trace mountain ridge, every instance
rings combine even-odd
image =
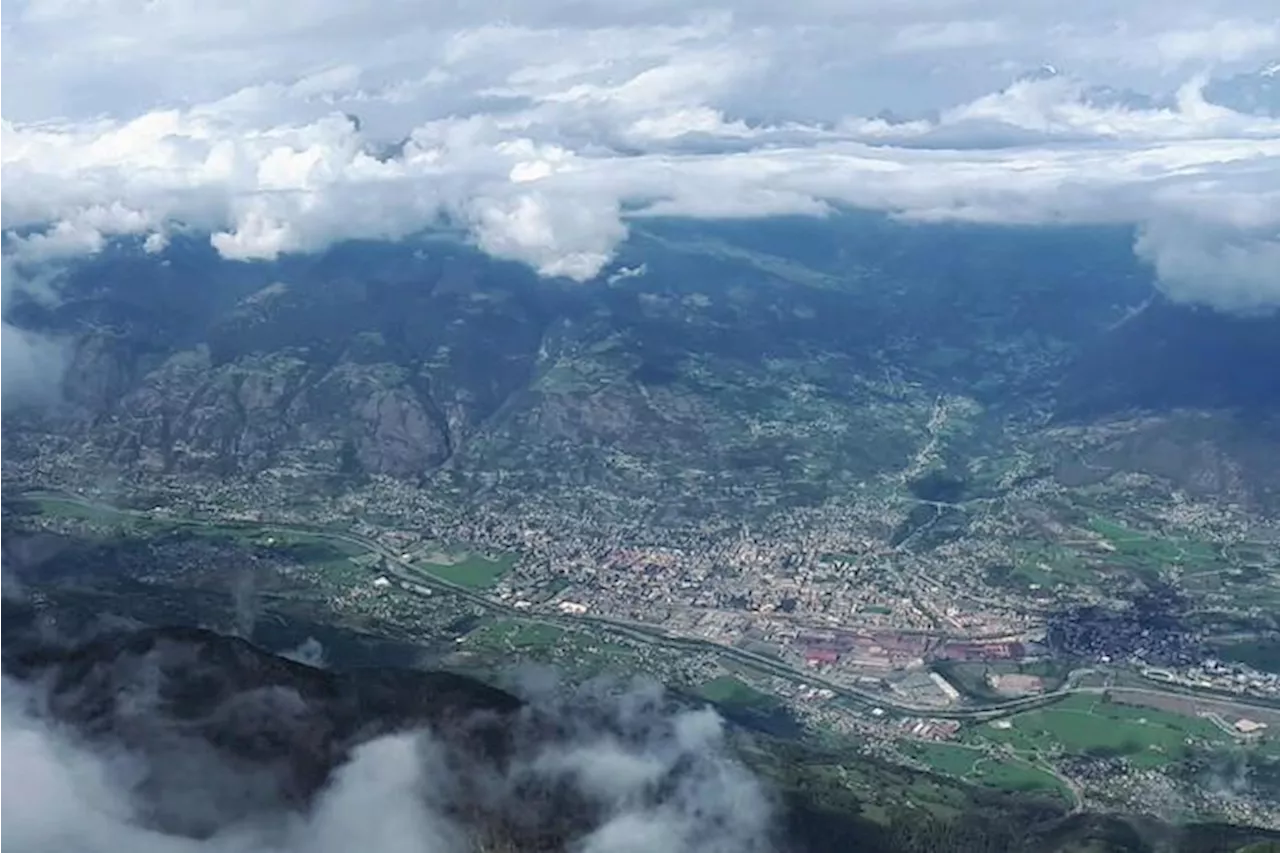
[[[1048,416],[1098,419],[1139,407],[1161,414],[1181,406],[1219,412],[1251,408],[1263,422],[1272,417],[1277,381],[1258,365],[1276,351],[1278,319],[1233,320],[1155,299],[1122,234],[1086,229],[1028,238],[1018,250],[981,228],[905,226],[853,215],[797,240],[785,220],[764,231],[728,222],[692,232],[654,223],[636,231],[616,263],[644,273],[586,285],[541,280],[520,266],[493,262],[455,245],[341,247],[322,259],[288,259],[274,265],[226,265],[196,247],[173,249],[194,277],[179,294],[174,269],[118,251],[68,279],[58,305],[22,305],[13,322],[74,341],[60,408],[12,416],[5,440],[20,456],[60,444],[66,453],[88,441],[87,471],[251,477],[271,469],[332,479],[386,475],[422,484],[442,479],[473,493],[497,479],[640,492],[684,471],[713,492],[731,478],[802,501],[823,499],[843,486],[815,484],[810,470],[840,471],[844,487],[905,467],[922,438],[928,408],[940,394],[969,399],[980,409],[969,443],[1002,448]],[[1221,356],[1181,368],[1137,353],[1168,349],[1175,358],[1189,328]],[[954,260],[946,271],[926,264],[923,257],[945,250]],[[1023,279],[1017,286],[1002,281],[1005,269]]]

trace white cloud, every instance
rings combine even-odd
[[[471,202],[469,212],[478,244],[485,251],[498,257],[524,261],[548,276],[563,276],[584,281],[594,276],[609,262],[613,248],[626,236],[616,200],[601,196],[562,194],[552,199],[541,193],[533,192],[500,198],[480,197]]]
[[[665,711],[660,690],[645,686],[619,695],[575,695],[564,687],[540,700],[536,718],[512,721],[514,756],[501,770],[462,751],[453,750],[427,730],[384,735],[356,746],[303,813],[257,812],[246,818],[239,807],[221,810],[207,801],[261,789],[255,807],[263,808],[277,796],[270,769],[232,761],[193,734],[181,737],[153,699],[159,681],[155,653],[137,661],[136,679],[149,699],[129,711],[130,747],[103,737],[89,741],[51,720],[44,709],[48,698],[31,685],[4,677],[2,700],[4,818],[0,828],[5,849],[17,853],[137,851],[143,853],[338,853],[359,849],[387,853],[457,853],[475,848],[477,830],[515,830],[541,819],[563,831],[563,815],[538,812],[557,805],[528,797],[530,792],[562,791],[600,810],[583,809],[567,848],[599,853],[659,850],[669,853],[762,853],[770,849],[773,809],[760,783],[725,748],[722,720],[711,711]],[[248,691],[228,699],[213,714],[259,707],[262,691]],[[299,721],[314,720],[298,693],[277,686],[270,695],[287,695]],[[200,839],[181,833],[178,826],[203,827]],[[273,730],[285,721],[272,712]]]
[[[954,20],[950,21],[910,24],[899,29],[888,42],[888,50],[896,52],[904,52],[957,49],[996,45],[1011,40],[1014,35],[1005,22],[994,20]]]
[[[1175,300],[1208,305],[1225,310],[1247,314],[1273,310],[1280,301],[1280,229],[1273,229],[1268,233],[1235,232],[1189,220],[1181,221],[1155,221],[1144,226],[1135,244],[1135,252],[1154,266],[1166,293]]]
[[[45,401],[57,399],[59,393],[57,383],[70,357],[64,342],[12,325],[6,321],[0,324],[0,363],[2,370],[0,381],[4,402]]]
[[[1236,61],[1280,49],[1280,22],[1273,16],[1269,23],[1252,20],[1220,20],[1201,28],[1168,30],[1159,34],[1154,40],[1154,49],[1164,63],[1179,64],[1191,61],[1212,63]]]
[[[482,249],[556,275],[591,279],[627,233],[623,212],[704,217],[823,215],[834,203],[867,206],[914,218],[1028,223],[1121,222],[1144,229],[1138,250],[1160,273],[1170,294],[1234,309],[1280,303],[1280,287],[1262,267],[1265,251],[1225,255],[1206,248],[1201,272],[1188,279],[1189,259],[1156,250],[1163,234],[1202,227],[1229,237],[1241,210],[1254,210],[1247,243],[1264,246],[1274,235],[1275,217],[1257,203],[1280,184],[1280,123],[1206,103],[1193,72],[1263,60],[1276,46],[1275,19],[1260,0],[1217,0],[1183,12],[1164,3],[998,4],[976,0],[922,3],[748,2],[683,10],[663,0],[617,4],[523,4],[500,21],[489,4],[449,8],[397,0],[372,11],[341,0],[321,0],[303,16],[292,2],[270,5],[27,0],[7,6],[4,66],[21,97],[5,102],[3,227],[52,227],[8,246],[31,260],[98,248],[113,233],[138,235],[157,253],[175,228],[208,232],[222,255],[245,259],[316,250],[343,238],[398,239],[448,218],[468,224]],[[1157,108],[1096,99],[1082,81],[1182,87],[1172,106]],[[895,123],[866,116],[899,105],[937,107],[937,119]],[[994,85],[1047,60],[1076,73]]]

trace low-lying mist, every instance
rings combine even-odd
[[[609,682],[569,688],[544,672],[524,673],[512,690],[523,700],[514,713],[470,710],[439,725],[357,720],[349,736],[328,718],[335,707],[361,714],[341,688],[250,677],[242,691],[210,686],[209,662],[203,651],[163,638],[143,652],[70,657],[21,680],[6,674],[3,683],[3,845],[7,853],[277,853],[463,853],[469,851],[571,850],[580,853],[760,853],[773,849],[773,807],[767,790],[728,750],[722,721],[713,710],[675,707],[658,684]],[[209,634],[209,643],[232,643],[243,661],[248,645]],[[302,665],[269,657],[286,671],[305,675]]]

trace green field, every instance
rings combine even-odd
[[[980,748],[956,744],[913,741],[904,743],[903,752],[921,761],[940,773],[961,777],[965,777],[972,773],[976,765],[985,758]]]
[[[1110,546],[1105,552],[1099,549],[1094,540],[1077,537],[1076,541],[1048,542],[1038,539],[1011,542],[1010,561],[986,568],[985,580],[990,585],[1026,591],[1049,590],[1062,586],[1090,585],[1125,573],[1144,578],[1155,578],[1163,569],[1176,568],[1190,572],[1224,570],[1231,568],[1231,564],[1213,543],[1182,536],[1167,536],[1141,531],[1101,515],[1091,515],[1081,523],[1082,528],[1099,537]]]
[[[1129,528],[1115,521],[1095,516],[1089,520],[1088,528],[1103,538],[1116,549],[1110,560],[1135,566],[1148,565],[1176,565],[1195,566],[1212,565],[1223,560],[1212,543],[1188,539],[1156,536]]]
[[[174,522],[155,520],[129,514],[105,507],[96,507],[52,496],[38,495],[40,496],[25,496],[15,499],[14,504],[24,510],[31,510],[37,514],[71,519],[118,528],[133,529],[163,530],[177,526]]]
[[[304,546],[311,545],[331,548],[349,556],[356,556],[367,553],[367,549],[359,544],[321,533],[278,529],[269,524],[250,522],[232,522],[216,523],[195,518],[167,517],[150,517],[108,507],[98,507],[67,499],[51,496],[21,497],[18,502],[31,506],[38,514],[78,520],[105,525],[113,528],[146,530],[151,533],[175,532],[180,531],[193,535],[214,538],[233,538],[253,544],[277,547]]]
[[[492,586],[513,567],[517,557],[511,553],[492,557],[474,553],[468,553],[455,560],[443,561],[415,561],[414,567],[439,579],[472,589],[485,589]]]
[[[564,639],[565,629],[541,622],[503,619],[483,626],[469,635],[469,642],[483,644],[494,643],[508,648],[517,649],[539,648],[552,646]]]
[[[469,632],[461,648],[498,664],[515,660],[531,660],[554,664],[566,669],[595,672],[602,671],[623,671],[634,667],[635,650],[595,631],[565,628],[534,619],[498,618],[483,623]]]
[[[1007,790],[1050,793],[1069,801],[1073,799],[1071,793],[1059,779],[1045,771],[1021,761],[989,759],[979,763],[968,779],[987,786]]]
[[[1209,721],[1154,709],[1109,702],[1099,695],[1073,695],[1047,708],[1009,717],[1010,728],[1001,728],[987,724],[969,730],[965,739],[971,743],[993,743],[1006,745],[1014,754],[1034,760],[1062,755],[1122,757],[1139,767],[1156,767],[1180,760],[1187,755],[1189,747],[1197,743],[1225,744],[1231,738]]]
[[[902,745],[903,752],[927,765],[937,772],[986,786],[1006,790],[1048,793],[1068,800],[1072,797],[1061,781],[1049,773],[1020,760],[991,757],[978,748],[959,744],[910,741]]]
[[[1018,558],[1016,564],[1018,572],[1032,582],[1038,583],[1043,587],[1051,587],[1059,583],[1072,583],[1090,580],[1094,577],[1094,573],[1075,551],[1065,546],[1054,543],[1039,541],[1024,541],[1018,543]]]
[[[698,694],[709,701],[722,704],[729,704],[747,707],[761,707],[777,704],[777,699],[752,687],[735,676],[725,674],[697,687]]]
[[[52,496],[23,498],[40,514],[76,520],[110,527],[112,531],[126,535],[167,536],[190,536],[213,540],[234,541],[247,546],[272,549],[293,560],[352,581],[363,574],[351,559],[369,553],[363,545],[336,537],[293,530],[283,530],[248,522],[210,523],[194,519],[172,518],[152,518],[132,514],[107,507],[98,507]]]
[[[357,544],[306,534],[271,532],[257,532],[246,530],[216,531],[212,528],[191,528],[192,532],[202,535],[216,535],[228,538],[238,538],[259,547],[267,547],[314,570],[319,570],[327,581],[342,584],[362,582],[368,578],[368,569],[355,562],[353,558],[369,553]]]
[[[984,579],[989,585],[1024,591],[1029,591],[1037,589],[1047,591],[1063,584],[1068,585],[1090,583],[1096,579],[1096,574],[1081,556],[1067,546],[1036,540],[1012,542],[1011,562],[989,566],[984,573]]]

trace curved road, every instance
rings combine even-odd
[[[386,559],[386,573],[403,581],[441,590],[500,614],[558,624],[602,627],[637,641],[683,650],[714,653],[761,672],[810,685],[822,686],[855,705],[888,709],[903,714],[972,721],[987,721],[1049,705],[1069,695],[1083,693],[1128,692],[1185,699],[1198,698],[1275,711],[1275,707],[1243,699],[1207,695],[1188,690],[1133,687],[1079,687],[1071,683],[1090,670],[1074,672],[1062,689],[971,709],[944,709],[898,701],[884,694],[837,683],[813,673],[799,671],[775,659],[708,640],[673,635],[652,624],[594,615],[548,614],[519,610],[465,587],[416,569],[380,543],[359,535],[313,526],[195,518],[157,518],[148,512],[108,505],[71,492],[29,491],[23,495],[30,499],[65,502],[96,512],[178,525],[242,528],[285,535],[296,534],[350,544]]]

